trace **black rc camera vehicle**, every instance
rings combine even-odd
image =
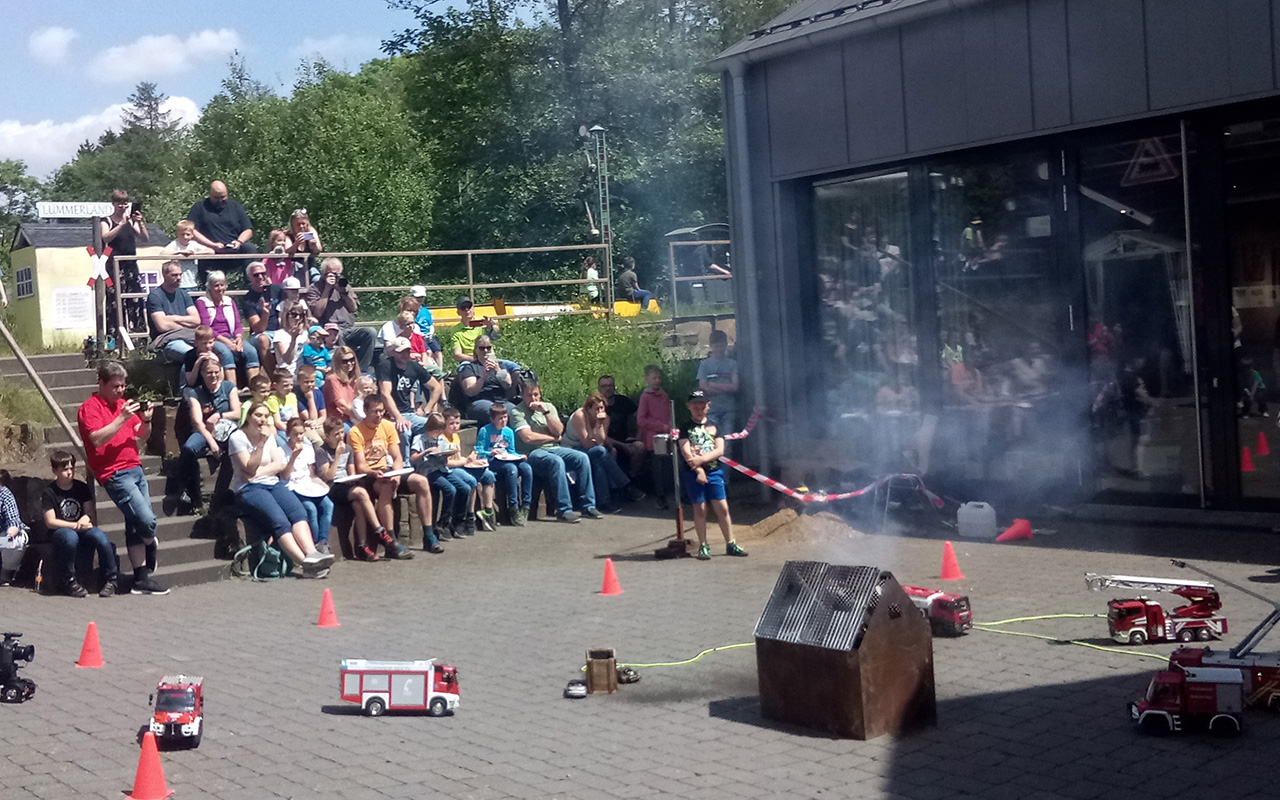
[[[18,669],[24,665],[19,662],[30,662],[34,659],[35,645],[22,645],[18,643],[21,633],[5,632],[0,647],[0,701],[11,703],[20,703],[32,697],[37,687],[35,682],[25,678],[18,677]]]

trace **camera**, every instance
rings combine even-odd
[[[23,635],[17,632],[5,632],[0,647],[0,701],[11,703],[18,703],[30,698],[34,693],[37,685],[29,679],[19,678],[17,672],[23,661],[29,663],[34,659],[35,645],[20,645],[17,640]]]
[[[349,284],[348,280],[344,277],[339,277],[337,282],[340,288],[347,288]]]

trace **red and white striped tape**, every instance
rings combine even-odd
[[[748,437],[753,430],[757,423],[763,416],[764,410],[759,407],[755,407],[744,429],[735,433],[726,434],[721,437],[728,441],[744,439]],[[679,438],[680,433],[678,429],[672,429],[669,433],[673,441]]]

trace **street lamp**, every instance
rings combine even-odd
[[[608,174],[606,129],[598,124],[588,129],[584,124],[578,131],[582,138],[591,138],[595,149],[595,163],[597,178],[599,221],[598,231],[604,248],[604,273],[607,280],[606,289],[607,308],[612,309],[614,305],[613,266],[612,257],[612,236]],[[593,221],[591,233],[595,234],[597,230]]]

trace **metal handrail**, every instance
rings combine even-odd
[[[57,421],[78,449],[83,461],[85,454],[84,445],[77,430],[73,428],[55,399],[5,324],[0,319],[0,332],[17,359],[53,413]]]

